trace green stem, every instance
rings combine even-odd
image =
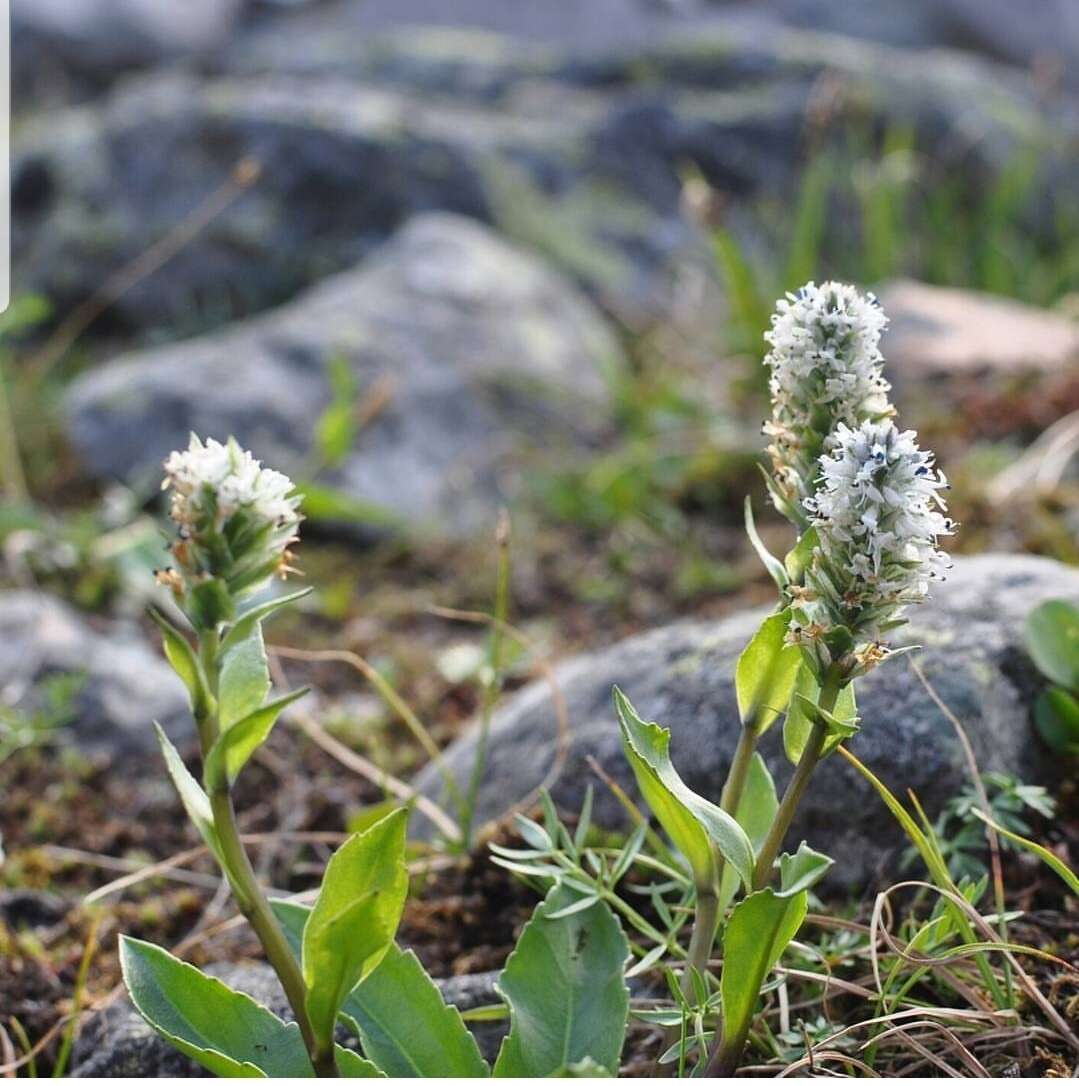
[[[231,796],[227,788],[214,792],[210,797],[215,829],[218,837],[223,867],[239,908],[257,935],[269,961],[280,981],[294,1013],[318,1077],[338,1077],[332,1042],[328,1048],[319,1043],[312,1030],[306,1009],[306,986],[298,963],[275,916],[260,886],[240,837]]]
[[[787,787],[768,834],[759,852],[753,875],[753,891],[761,890],[771,881],[775,860],[792,823],[813,771],[821,759],[827,736],[827,728],[818,721],[814,725],[791,780]],[[732,1077],[740,1063],[752,1022],[748,1018],[743,1027],[734,1034],[724,1033],[710,1056],[705,1073],[706,1077]],[[844,678],[839,669],[833,669],[826,677],[817,701],[819,707],[829,713],[834,709]]]
[[[688,957],[681,985],[682,994],[691,999],[693,991],[692,975],[695,969],[703,975],[707,975],[708,963],[715,940],[718,922],[719,900],[717,893],[712,890],[705,892],[698,890],[696,903],[694,925],[691,937]]]
[[[813,726],[811,733],[778,809],[768,834],[759,852],[754,872],[753,889],[760,890],[770,882],[776,858],[796,813],[811,776],[821,758],[827,737],[827,728],[818,720]],[[817,701],[818,706],[829,713],[834,709],[842,684],[842,676],[836,671],[827,676]]]
[[[261,888],[241,839],[231,794],[227,783],[212,791],[209,797],[222,868],[241,912],[249,922],[281,984],[298,1024],[317,1077],[338,1077],[332,1035],[327,1048],[314,1034],[306,1008],[306,987],[300,966]],[[197,722],[204,761],[221,730],[216,710],[218,687],[218,654],[220,638],[217,630],[202,630],[199,637],[199,656],[211,695],[210,705]]]
[[[691,937],[687,967],[683,975],[681,991],[688,1000],[692,995],[692,971],[688,965],[694,965],[702,974],[706,972],[718,924],[719,900],[716,891],[710,889],[703,894],[698,888],[693,931]],[[759,732],[743,727],[721,795],[720,806],[732,816],[736,815],[744,791],[750,765],[759,741]],[[724,857],[717,850],[715,888],[721,887],[725,863]],[[668,1048],[682,1035],[679,1027],[670,1027],[665,1034],[664,1049]],[[658,1075],[673,1074],[674,1064],[656,1068]]]

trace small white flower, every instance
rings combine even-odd
[[[813,621],[824,627],[845,625],[856,635],[876,639],[899,620],[905,605],[920,602],[928,595],[929,583],[949,567],[947,558],[938,548],[939,538],[953,534],[955,524],[945,516],[946,507],[941,492],[948,487],[944,475],[935,469],[932,454],[919,449],[913,431],[899,431],[890,418],[879,422],[867,421],[854,430],[841,422],[831,440],[832,451],[820,459],[820,481],[816,493],[803,502],[817,536],[817,546],[805,581],[816,601],[809,606]]]
[[[242,508],[259,519],[281,527],[299,522],[299,497],[291,496],[295,486],[288,477],[274,470],[262,468],[259,461],[232,439],[223,444],[211,438],[204,444],[192,434],[188,450],[171,452],[164,465],[166,476],[162,488],[171,490],[170,516],[179,524],[190,527],[212,507],[218,528]]]
[[[208,581],[216,581],[228,598],[236,599],[260,588],[272,574],[285,575],[291,571],[289,546],[297,539],[296,530],[302,518],[298,510],[301,500],[288,476],[264,467],[231,437],[225,445],[210,438],[204,443],[192,434],[188,449],[174,452],[165,460],[163,489],[171,491],[169,515],[178,526],[178,537],[170,547],[177,568],[159,572],[159,580],[181,597]]]
[[[888,398],[890,387],[883,375],[883,360],[878,343],[888,321],[873,294],[862,296],[853,286],[830,281],[818,286],[812,282],[778,302],[766,340],[772,346],[764,362],[772,370],[769,383],[773,412],[764,432],[773,440],[768,450],[773,460],[776,503],[781,512],[799,519],[802,501],[813,492],[818,459],[839,424],[857,427],[864,421],[887,418],[894,412]]]

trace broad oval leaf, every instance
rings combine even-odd
[[[284,1022],[250,997],[205,974],[153,944],[121,936],[120,957],[124,981],[135,1008],[148,1024],[179,1050],[216,1075],[226,1077],[314,1077],[298,1025]]]
[[[376,969],[350,993],[339,1013],[361,1040],[366,1054],[382,1072],[395,1077],[485,1077],[490,1073],[457,1008],[448,1004],[411,951],[403,951],[394,943]],[[274,900],[270,903],[295,953],[301,954],[303,933],[311,907],[288,901]]]
[[[307,1010],[315,1036],[326,1044],[331,1041],[337,1014],[350,991],[376,968],[392,945],[408,889],[408,877],[404,860],[405,836],[409,812],[401,808],[363,832],[350,837],[329,860],[317,900],[303,929],[302,966],[307,993]]]
[[[1079,608],[1063,600],[1053,600],[1042,604],[1030,612],[1026,624],[1026,639],[1028,650],[1040,672],[1053,682],[1079,693]]]
[[[589,1059],[612,1075],[618,1070],[628,1015],[629,993],[624,980],[624,967],[629,955],[628,943],[615,916],[604,902],[596,902],[587,909],[550,920],[550,914],[565,911],[579,896],[567,887],[555,885],[525,927],[498,980],[498,988],[511,1008],[511,1028],[501,1047],[494,1068],[495,1077],[541,1077],[565,1073],[565,1069]]]
[[[226,781],[231,784],[254,753],[268,737],[280,714],[287,706],[305,695],[309,689],[302,688],[257,709],[242,720],[236,722],[219,736],[207,757],[204,769],[204,777],[208,788],[212,789]]]
[[[212,853],[221,861],[221,853],[209,798],[192,775],[160,725],[155,721],[154,726],[165,761],[167,769],[189,818]]]
[[[620,689],[615,687],[614,697],[621,728],[624,750],[633,770],[643,796],[672,841],[689,863],[698,887],[714,890],[717,876],[714,845],[747,885],[752,883],[753,850],[746,833],[733,817],[686,786],[672,764],[669,755],[670,732],[657,724],[643,722]]]
[[[820,688],[812,669],[803,661],[798,670],[783,730],[784,747],[789,760],[797,766],[813,728],[812,708],[816,708],[816,703],[820,693]],[[857,710],[853,683],[849,683],[840,690],[835,707],[830,715],[842,726],[837,733],[841,741],[856,730]]]
[[[761,987],[767,975],[799,929],[807,912],[807,895],[805,891],[789,896],[780,896],[769,888],[747,895],[734,909],[724,932],[723,943],[724,952],[721,984],[723,1015],[723,1044],[740,1052],[749,1030]]]
[[[779,858],[780,878],[780,887],[779,896],[786,897],[811,888],[824,876],[834,863],[833,859],[810,848],[804,840],[793,855],[785,853]]]
[[[788,707],[802,659],[799,647],[785,642],[790,619],[790,611],[786,610],[766,618],[738,659],[735,674],[735,684],[739,713],[744,727],[758,734],[763,734]]]
[[[365,1054],[389,1077],[449,1078],[486,1077],[489,1073],[475,1040],[465,1025],[457,1008],[449,1005],[411,950],[403,951],[394,943],[374,971],[348,994],[340,1014],[351,1023],[362,1043]]]

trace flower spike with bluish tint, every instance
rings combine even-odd
[[[856,670],[865,670],[880,658],[882,637],[901,622],[905,606],[925,600],[931,581],[941,577],[949,563],[937,542],[954,531],[941,492],[948,487],[944,475],[935,469],[933,455],[918,448],[913,431],[900,431],[890,418],[881,422],[866,422],[854,429],[840,423],[832,442],[832,451],[821,457],[819,489],[803,502],[816,536],[816,547],[806,573],[798,611],[808,620],[792,626],[792,636],[801,642],[812,641],[823,655],[822,668],[832,662],[828,647],[833,631],[848,631],[855,643],[868,644]]]
[[[819,459],[840,424],[857,427],[867,420],[878,421],[895,414],[888,398],[890,387],[882,374],[883,360],[878,343],[888,321],[873,294],[861,295],[853,286],[830,281],[819,286],[812,282],[778,301],[766,339],[771,348],[764,362],[772,370],[769,383],[773,414],[765,426],[773,469],[770,488],[776,508],[801,528],[805,527],[804,502],[815,490]]]
[[[188,449],[174,452],[165,460],[163,489],[170,491],[170,516],[178,528],[178,537],[170,548],[177,566],[160,577],[181,597],[198,593],[204,605],[210,603],[208,618],[227,619],[231,612],[229,603],[259,588],[274,574],[284,575],[291,570],[289,546],[297,539],[300,500],[289,477],[265,467],[231,437],[223,444],[210,438],[204,443],[193,434]]]

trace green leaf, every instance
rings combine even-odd
[[[622,734],[623,748],[634,772],[640,790],[658,820],[691,867],[698,887],[715,888],[717,874],[714,845],[747,886],[751,884],[754,859],[752,847],[746,833],[733,817],[716,805],[699,796],[685,785],[669,758],[670,732],[656,724],[642,721],[624,694],[616,686],[614,696]]]
[[[1079,877],[1057,856],[1047,848],[1008,829],[986,816],[984,812],[972,807],[971,813],[993,828],[1000,835],[1014,842],[1038,857],[1058,875],[1074,895],[1079,896]]]
[[[748,537],[758,556],[781,592],[785,590],[789,582],[786,570],[783,564],[767,550],[757,531],[753,514],[751,498],[747,495],[745,499],[744,509],[745,517],[745,529]]]
[[[379,1078],[386,1077],[375,1065],[357,1053],[338,1044],[334,1046],[336,1064],[341,1076],[347,1078]]]
[[[1067,691],[1060,687],[1053,687],[1041,693],[1036,701],[1034,710],[1035,722],[1039,733],[1045,742],[1057,753],[1073,755],[1079,754],[1079,701]]]
[[[328,521],[366,525],[391,529],[400,527],[402,523],[400,516],[386,507],[356,498],[343,490],[305,480],[297,484],[297,490],[303,497],[303,510],[310,521]]]
[[[134,1006],[147,1023],[180,1051],[217,1076],[229,1077],[314,1077],[298,1025],[286,1023],[244,993],[239,993],[155,945],[121,935],[120,956],[124,981]]]
[[[787,555],[784,561],[784,565],[791,582],[798,584],[802,582],[805,572],[812,560],[813,554],[819,542],[816,528],[809,528],[799,539],[796,545]]]
[[[811,668],[803,661],[798,671],[783,731],[784,747],[789,760],[796,766],[812,732],[817,700],[820,694],[820,687]],[[835,707],[830,716],[837,724],[836,734],[841,736],[838,742],[856,731],[857,713],[854,686],[851,682],[840,690]]]
[[[351,1023],[362,1043],[365,1054],[389,1077],[486,1077],[489,1072],[473,1036],[465,1026],[457,1008],[447,1005],[440,992],[411,950],[405,951],[393,944],[377,968],[348,995],[341,1009],[342,1016]]]
[[[1053,682],[1074,691],[1079,691],[1079,609],[1062,599],[1042,603],[1029,614],[1026,624],[1026,638],[1028,650],[1040,672]]]
[[[548,916],[572,904],[578,895],[567,887],[556,885],[536,908],[498,980],[498,988],[511,1008],[511,1028],[501,1047],[494,1068],[495,1077],[546,1077],[589,1058],[612,1075],[618,1069],[628,1016],[629,996],[623,975],[630,948],[617,920],[606,903],[598,902],[586,910],[552,920]]]
[[[772,825],[779,805],[775,784],[764,760],[759,753],[754,753],[746,776],[746,780],[735,818],[745,831],[756,854],[765,840]],[[738,875],[730,868],[725,868],[722,879],[719,908],[722,914],[733,899],[738,888]]]
[[[834,863],[833,859],[810,848],[804,840],[794,855],[784,853],[779,859],[781,889],[778,896],[785,897],[790,896],[811,888],[823,877]]]
[[[230,784],[235,781],[245,764],[269,735],[283,709],[309,692],[307,687],[292,692],[256,710],[243,719],[235,723],[216,740],[206,760],[204,768],[204,779],[211,790],[226,779]]]
[[[377,967],[392,945],[409,885],[404,859],[405,839],[408,815],[404,809],[394,812],[362,834],[353,835],[336,852],[327,865],[319,895],[303,929],[302,966],[307,992],[307,1010],[316,1038],[328,1045],[331,1041],[336,1017],[348,993]]]
[[[337,466],[352,448],[358,429],[356,413],[357,379],[347,358],[337,357],[329,361],[328,374],[333,395],[331,402],[317,421],[315,428],[315,443],[321,457],[327,466]]]
[[[807,911],[807,895],[805,891],[784,898],[768,888],[748,895],[734,908],[725,930],[723,940],[724,953],[721,983],[724,1033],[724,1046],[734,1045],[740,1050],[748,1033],[763,981],[802,924]]]
[[[236,723],[246,718],[262,705],[271,687],[268,665],[260,622],[256,622],[248,625],[246,636],[232,640],[229,648],[220,654],[220,674],[218,686],[218,709],[221,731],[225,734]]]
[[[205,714],[209,698],[207,687],[195,652],[188,640],[166,617],[154,609],[150,609],[149,615],[162,632],[164,653],[173,669],[187,687],[192,714],[199,719]]]
[[[241,614],[222,640],[220,652],[223,656],[238,644],[250,636],[255,625],[259,624],[283,608],[311,594],[312,588],[308,587],[301,590],[281,596],[251,607]]]
[[[159,723],[153,722],[166,764],[167,769],[189,818],[214,856],[221,860],[221,852],[209,798],[189,771]]]
[[[799,647],[786,643],[786,635],[790,619],[790,611],[786,610],[766,618],[738,659],[735,675],[735,685],[739,711],[743,727],[762,735],[787,708],[802,659]]]

